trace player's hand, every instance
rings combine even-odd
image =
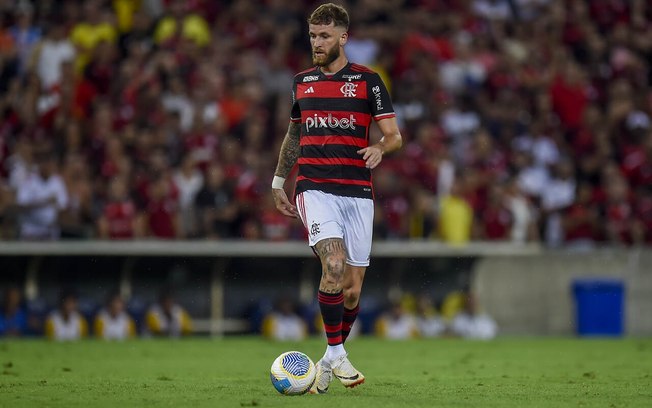
[[[378,166],[382,160],[383,152],[382,148],[378,144],[361,149],[356,152],[363,155],[363,159],[366,163],[366,168],[373,169]]]
[[[284,190],[280,189],[272,188],[272,193],[274,201],[276,207],[282,214],[286,216],[295,218],[299,218],[299,214],[297,209],[295,205],[291,204]]]

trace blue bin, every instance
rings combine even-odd
[[[604,279],[584,279],[573,282],[573,289],[576,311],[577,334],[581,336],[619,336],[623,335],[624,319],[624,285],[621,281]]]

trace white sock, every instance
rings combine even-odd
[[[330,365],[331,363],[341,356],[346,354],[343,344],[339,344],[339,345],[332,346],[328,345],[325,353],[323,359],[325,361]]]

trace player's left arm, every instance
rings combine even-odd
[[[383,135],[383,136],[378,143],[371,145],[358,151],[358,153],[363,155],[363,159],[366,163],[366,167],[372,169],[378,166],[382,160],[384,154],[393,152],[399,149],[402,145],[402,137],[399,130],[396,118],[392,117],[379,120],[377,123]]]
[[[368,76],[367,85],[367,91],[369,107],[370,111],[383,135],[379,142],[359,150],[357,154],[361,154],[367,168],[372,169],[378,166],[381,161],[384,154],[398,150],[402,144],[402,139],[397,122],[389,93],[383,81],[376,72]]]

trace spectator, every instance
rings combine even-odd
[[[183,335],[189,335],[192,331],[192,323],[189,315],[176,301],[171,291],[165,290],[160,294],[158,302],[152,305],[148,310],[145,317],[146,329],[149,334],[157,336],[174,337],[179,337]]]
[[[64,290],[61,295],[58,308],[51,312],[48,316],[45,323],[45,336],[51,340],[64,341],[78,340],[87,336],[88,332],[88,323],[78,310],[78,305],[77,296],[75,292],[68,290]]]
[[[4,292],[4,296],[2,302],[2,308],[0,311],[0,336],[11,337],[18,337],[24,335],[28,328],[28,316],[23,304],[21,291],[16,287],[8,287]]]
[[[578,184],[575,202],[563,211],[562,225],[565,245],[570,248],[577,249],[590,249],[595,247],[600,235],[600,217],[598,208],[594,200],[594,191],[590,184],[586,183]]]
[[[287,241],[292,236],[292,223],[291,219],[281,214],[276,208],[271,194],[263,197],[261,205],[256,216],[256,217],[260,224],[262,236],[263,240],[280,242],[283,241]]]
[[[375,323],[375,333],[382,338],[396,340],[413,338],[419,335],[417,323],[413,314],[409,313],[401,302],[392,302],[387,311],[378,318]]]
[[[31,61],[33,50],[40,40],[42,35],[40,27],[33,25],[33,6],[28,2],[21,1],[16,8],[15,19],[16,17],[16,24],[10,28],[9,32],[13,39],[18,52],[19,70],[26,71]]]
[[[505,20],[512,17],[512,12],[510,2],[507,0],[473,0],[473,10],[477,15],[490,20]]]
[[[195,210],[195,204],[197,197],[203,186],[204,182],[204,175],[197,169],[195,160],[191,155],[186,155],[182,160],[180,169],[175,172],[173,176],[173,181],[179,189],[179,204],[181,223],[182,235],[186,237],[196,237],[198,234],[198,229],[197,214]]]
[[[141,237],[144,235],[144,216],[139,212],[135,202],[129,194],[126,182],[122,177],[116,177],[109,183],[108,198],[102,207],[101,214],[97,221],[98,234],[101,239],[127,239]]]
[[[645,234],[642,223],[638,220],[630,199],[630,191],[629,186],[625,178],[619,172],[610,178],[604,180],[608,183],[604,186],[605,192],[605,201],[602,206],[601,211],[606,220],[605,231],[608,242],[620,246],[624,245],[639,244],[643,242]]]
[[[109,297],[105,307],[100,310],[95,317],[94,326],[94,333],[96,337],[108,340],[123,340],[134,337],[136,333],[135,324],[133,320],[125,310],[125,304],[123,299],[118,293],[114,293]]]
[[[44,90],[51,89],[56,86],[60,86],[63,75],[61,71],[61,67],[64,62],[71,61],[75,58],[75,48],[66,36],[66,28],[63,24],[55,22],[51,24],[45,32],[45,37],[35,49],[36,55],[36,70]]]
[[[170,180],[163,176],[158,176],[151,180],[148,187],[148,202],[145,210],[146,224],[148,236],[164,239],[172,239],[182,237],[183,231],[181,224],[181,217],[177,198],[172,195],[171,190],[172,186]]]
[[[451,244],[458,245],[467,243],[470,239],[472,227],[473,210],[464,196],[464,181],[458,178],[454,181],[449,195],[442,197],[439,205],[438,222],[439,235],[444,242]]]
[[[487,314],[479,311],[475,295],[471,292],[467,292],[464,298],[463,309],[453,317],[451,324],[451,330],[454,335],[469,339],[476,339],[487,340],[495,337],[498,329],[495,321]]]
[[[19,138],[15,144],[13,154],[9,155],[5,162],[5,169],[9,174],[9,185],[14,191],[26,182],[30,175],[38,169],[34,161],[34,148],[27,138]]]
[[[474,109],[473,96],[466,94],[457,96],[455,103],[450,105],[442,114],[441,122],[443,129],[452,142],[454,156],[458,162],[464,160],[464,156],[471,143],[473,133],[480,127],[481,119],[476,109]]]
[[[22,240],[52,240],[60,237],[59,215],[68,205],[68,194],[64,183],[58,172],[58,165],[56,157],[49,151],[39,152],[36,159],[38,170],[29,174],[24,182],[19,185],[16,194],[16,202],[19,212],[19,235]]]
[[[11,220],[12,216],[11,207],[14,201],[13,192],[0,177],[0,240],[14,238],[13,233]]]
[[[439,74],[442,87],[451,94],[456,95],[463,93],[466,90],[476,90],[484,81],[487,75],[485,68],[479,61],[473,60],[471,40],[469,35],[465,33],[460,33],[455,40],[455,58],[448,61],[444,61],[439,68]]]
[[[178,45],[179,41],[184,40],[189,40],[201,47],[207,46],[211,40],[210,30],[208,24],[202,16],[190,12],[189,7],[187,2],[182,0],[171,0],[168,9],[168,14],[159,21],[154,33],[154,38],[157,43],[171,47]]]
[[[233,189],[227,185],[224,172],[221,166],[215,164],[208,167],[206,174],[207,177],[205,185],[197,195],[195,202],[198,210],[199,224],[202,229],[200,236],[211,238],[229,238],[235,235],[236,224],[238,215],[238,206],[235,200]]]
[[[59,222],[61,230],[61,238],[76,239],[88,238],[94,235],[93,222],[95,211],[92,193],[93,189],[91,181],[89,178],[89,170],[84,157],[75,153],[71,153],[66,156],[62,173],[62,177],[68,196],[68,205],[60,214]]]
[[[510,235],[511,242],[520,243],[528,241],[538,241],[538,229],[536,223],[537,214],[530,201],[521,190],[518,185],[517,179],[513,178],[507,182],[506,189],[506,204],[510,211],[513,220]]]
[[[434,238],[436,229],[436,200],[434,195],[429,193],[424,189],[414,187],[410,192],[410,209],[407,214],[409,227],[408,237],[413,239]]]
[[[113,16],[109,11],[102,8],[101,0],[86,0],[83,5],[83,9],[84,19],[73,27],[70,36],[71,42],[75,45],[76,49],[77,58],[75,66],[77,72],[82,72],[90,60],[93,52],[98,45],[103,42],[111,43],[115,43],[117,39],[117,32],[115,26],[111,20]]]
[[[556,167],[556,175],[548,184],[541,197],[541,205],[546,223],[545,228],[545,236],[547,244],[552,247],[557,247],[561,245],[563,241],[562,214],[575,200],[576,183],[574,177],[574,170],[571,160],[565,159],[560,162]]]
[[[499,184],[495,184],[489,187],[488,201],[487,206],[481,211],[479,215],[477,237],[483,240],[494,241],[505,241],[509,239],[514,221],[513,215],[508,205],[504,186]]]
[[[426,295],[423,295],[418,298],[416,306],[416,322],[418,329],[419,336],[426,338],[438,337],[444,334],[447,328],[447,327],[443,319],[438,315],[430,297]]]
[[[264,318],[262,325],[262,334],[269,339],[284,341],[290,340],[297,341],[305,339],[308,333],[306,324],[296,311],[296,307],[290,298],[286,296],[278,299],[273,311]]]

